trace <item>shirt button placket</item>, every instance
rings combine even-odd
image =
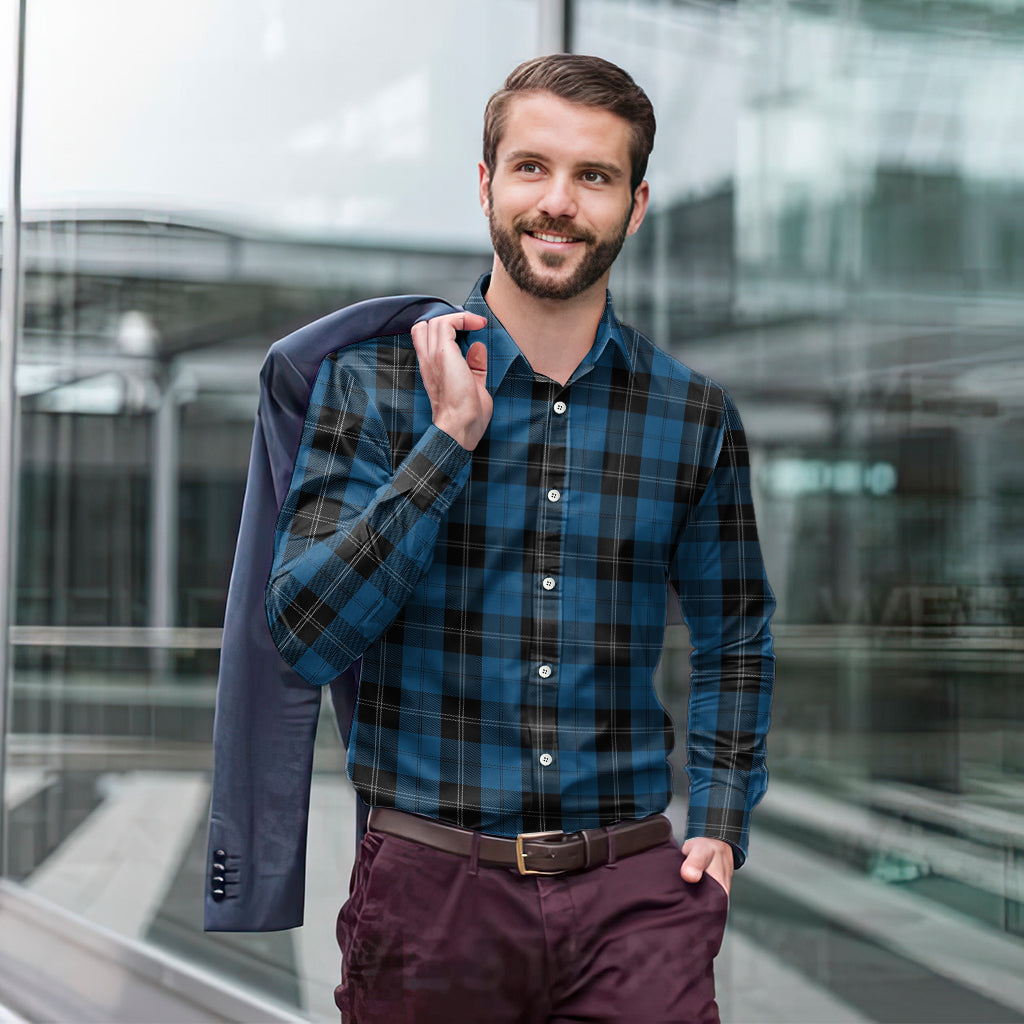
[[[558,582],[562,554],[563,510],[568,466],[564,460],[568,455],[568,406],[565,400],[550,395],[545,425],[545,444],[539,522],[542,540],[536,550],[535,577],[539,584],[534,592],[534,607],[540,638],[538,653],[541,660],[534,663],[534,684],[541,688],[535,707],[540,711],[533,736],[535,765],[547,780],[537,782],[539,793],[557,784],[552,776],[558,744],[557,703],[552,694],[558,680],[558,657],[560,649],[560,628],[553,628],[561,619],[561,587]]]

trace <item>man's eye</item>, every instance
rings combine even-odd
[[[584,180],[589,183],[600,183],[606,181],[607,179],[603,173],[595,171],[586,171],[583,175]]]
[[[525,162],[518,167],[520,171],[528,174],[537,173],[540,169],[537,164],[530,162]]]

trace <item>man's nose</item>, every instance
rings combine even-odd
[[[577,203],[572,183],[565,177],[556,175],[549,179],[548,187],[538,203],[538,209],[547,216],[554,218],[573,218],[577,211]]]

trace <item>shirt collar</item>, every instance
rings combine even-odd
[[[466,346],[477,340],[484,341],[488,352],[488,367],[487,380],[489,390],[494,393],[517,358],[523,358],[524,366],[529,365],[515,342],[487,305],[484,296],[490,281],[490,273],[481,276],[464,304],[465,310],[485,316],[488,321],[487,327],[479,331],[469,333]],[[629,372],[633,373],[633,362],[614,311],[610,293],[606,293],[606,302],[593,344],[571,378],[570,383],[587,372],[600,361],[611,343],[613,352],[618,352]]]

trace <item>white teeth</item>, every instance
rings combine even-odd
[[[546,241],[556,243],[564,243],[573,241],[574,240],[566,236],[555,235],[535,232],[533,237]]]

